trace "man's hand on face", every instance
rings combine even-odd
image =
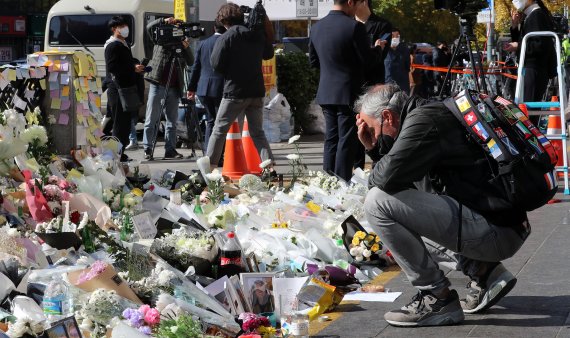
[[[374,145],[373,136],[368,126],[364,120],[360,118],[360,114],[356,115],[357,134],[360,141],[362,143],[366,150],[370,150],[374,148]]]

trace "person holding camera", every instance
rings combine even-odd
[[[170,46],[161,46],[154,38],[153,30],[158,26],[166,24],[171,25],[177,25],[183,22],[172,17],[166,19],[160,18],[149,23],[146,28],[154,44],[153,55],[148,65],[152,70],[145,75],[145,79],[150,83],[143,137],[143,146],[146,160],[152,160],[154,148],[158,132],[158,127],[164,104],[164,113],[166,118],[165,139],[165,152],[164,159],[182,159],[182,155],[176,151],[176,124],[180,99],[187,96],[185,85],[185,74],[187,65],[193,64],[193,56],[190,49],[188,39],[184,39],[178,44]]]
[[[213,130],[207,148],[207,153],[212,167],[216,167],[222,155],[227,133],[232,124],[240,115],[245,114],[249,127],[249,132],[260,155],[266,153],[268,157],[262,160],[270,159],[274,162],[274,158],[262,127],[263,119],[263,99],[265,95],[265,89],[262,71],[262,60],[267,60],[272,58],[274,54],[272,43],[273,39],[273,27],[265,14],[262,18],[262,27],[255,27],[249,28],[244,25],[244,13],[237,4],[228,3],[221,6],[217,14],[216,21],[220,23],[228,30],[218,38],[213,49],[210,60],[212,68],[223,76],[225,81],[222,100],[216,118]]]
[[[121,16],[115,16],[109,21],[108,25],[113,34],[106,42],[104,46],[107,75],[107,82],[108,107],[111,113],[113,122],[112,135],[117,138],[123,146],[121,153],[121,161],[127,161],[128,157],[124,154],[124,150],[129,142],[129,135],[132,116],[137,114],[137,111],[125,111],[121,102],[119,95],[119,88],[128,88],[136,85],[137,81],[137,73],[144,73],[144,66],[139,64],[135,64],[134,59],[129,46],[126,41],[129,34],[129,28],[125,19]]]
[[[358,136],[373,160],[379,160],[369,178],[369,191],[365,200],[365,211],[368,222],[380,237],[409,280],[419,291],[410,303],[400,309],[387,312],[384,317],[388,324],[405,327],[447,325],[462,322],[466,313],[477,313],[488,309],[508,293],[516,283],[516,278],[499,262],[516,254],[530,233],[530,228],[525,211],[510,207],[503,194],[490,180],[493,174],[486,155],[479,144],[466,137],[466,130],[452,112],[441,102],[428,103],[416,97],[410,97],[395,85],[382,85],[371,89],[357,100],[356,108],[360,113],[357,118]],[[457,268],[471,279],[466,298],[460,301],[457,292],[449,288],[451,284],[439,267],[436,252],[456,251]],[[440,247],[434,251],[426,242]]]

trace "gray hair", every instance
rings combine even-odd
[[[359,97],[355,104],[355,110],[360,113],[379,119],[383,110],[389,110],[400,116],[406,102],[409,96],[396,85],[394,84],[387,84],[385,85],[379,85],[369,88],[364,94]]]

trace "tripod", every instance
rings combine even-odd
[[[169,74],[165,86],[165,90],[161,102],[160,113],[155,125],[154,132],[152,139],[152,145],[150,149],[150,154],[149,161],[154,160],[154,153],[157,141],[158,133],[162,115],[167,117],[166,108],[168,95],[170,88],[172,79],[172,75],[176,67],[179,67],[179,69],[184,69],[181,67],[182,63],[180,62],[182,50],[178,45],[174,46],[170,46],[171,50],[170,56],[169,60],[167,64],[170,64]],[[176,122],[174,122],[173,128],[176,128]],[[182,79],[178,79],[179,82],[184,80]],[[166,127],[165,129],[165,135],[166,133]],[[165,46],[164,48],[169,48]]]
[[[476,14],[470,13],[472,14],[465,14],[460,16],[460,35],[457,46],[454,52],[450,63],[441,89],[439,93],[439,98],[442,99],[447,82],[451,80],[451,70],[461,50],[462,43],[465,43],[469,56],[471,69],[476,89],[477,92],[488,93],[482,61],[481,53],[474,33],[473,27],[476,22]],[[475,59],[471,45],[473,41],[478,58],[478,60]]]

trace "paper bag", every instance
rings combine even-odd
[[[26,180],[25,186],[26,190],[26,202],[28,206],[30,214],[35,221],[39,222],[43,222],[51,220],[53,218],[53,214],[49,208],[48,203],[45,197],[37,186],[33,183],[32,178],[31,172],[29,170],[25,170],[23,173]]]
[[[92,292],[99,288],[110,290],[114,290],[120,296],[130,300],[135,303],[142,304],[142,302],[131,289],[127,284],[117,273],[113,266],[108,265],[103,272],[92,279],[79,284],[77,284],[80,275],[84,272],[88,272],[91,268],[87,268],[82,270],[67,272],[68,279],[72,284],[81,289],[88,292]]]

